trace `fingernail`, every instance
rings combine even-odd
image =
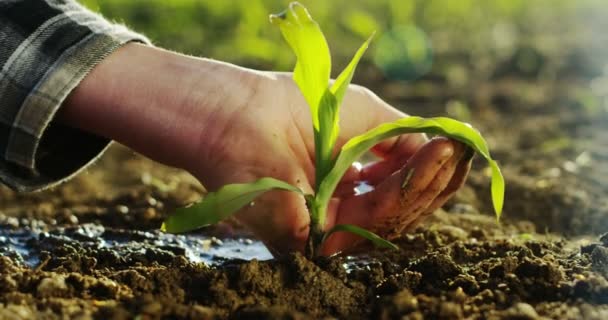
[[[439,155],[440,158],[442,159],[446,159],[451,157],[454,153],[454,147],[448,142],[443,146],[441,147],[441,151]]]
[[[401,189],[405,189],[408,185],[414,173],[414,168],[411,169],[410,168],[406,175],[404,180],[401,185]]]

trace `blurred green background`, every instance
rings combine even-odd
[[[498,110],[506,98],[513,105],[548,108],[558,100],[581,107],[593,114],[608,113],[608,24],[608,7],[603,0],[492,0],[338,0],[326,1],[302,0],[325,33],[332,51],[334,75],[345,66],[359,45],[375,31],[376,36],[353,81],[368,86],[390,101],[405,97],[397,106],[416,106],[411,111],[422,115],[445,114],[468,121],[468,108],[482,108]],[[79,0],[86,6],[149,37],[156,45],[188,54],[213,58],[263,70],[292,70],[295,59],[276,28],[269,23],[268,14],[281,12],[291,1],[283,0]],[[564,96],[560,96],[562,89],[555,89],[563,81],[569,82]],[[496,80],[518,79],[505,87]],[[428,106],[441,106],[440,110],[429,111]],[[390,87],[385,83],[400,83],[400,87]]]
[[[576,52],[562,49],[574,47],[587,50],[592,56],[599,42],[608,40],[603,30],[607,30],[605,2],[601,0],[534,0],[490,0],[340,0],[324,1],[302,0],[304,4],[320,24],[328,39],[337,69],[341,68],[360,43],[376,30],[377,35],[370,53],[366,55],[365,61],[374,63],[389,76],[409,80],[431,73],[451,81],[463,81],[464,73],[494,74],[505,64],[510,70],[530,75],[555,72],[571,59],[586,55],[586,50]],[[115,21],[123,23],[137,31],[144,33],[157,45],[190,54],[214,58],[259,68],[289,70],[294,60],[291,52],[281,39],[278,30],[268,22],[268,15],[283,10],[290,1],[282,0],[81,0],[82,3]],[[399,69],[391,74],[390,69]]]

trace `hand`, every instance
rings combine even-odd
[[[297,186],[311,194],[314,183],[314,142],[309,108],[291,77],[288,73],[253,72],[240,78],[244,88],[238,91],[242,96],[236,104],[222,104],[222,109],[204,126],[196,174],[211,191],[229,183],[250,182],[265,176],[274,177]],[[405,229],[416,225],[436,209],[443,205],[465,180],[473,153],[461,144],[444,138],[437,138],[428,142],[423,134],[410,134],[378,144],[372,151],[383,159],[360,170],[353,166],[344,177],[331,203],[326,228],[330,228],[337,223],[357,224],[390,238],[396,237]],[[263,196],[237,214],[237,218],[252,230],[275,252],[302,250],[308,234],[309,216],[304,200],[297,194],[276,191]],[[341,110],[341,133],[338,140],[338,149],[351,138],[385,122],[393,121],[406,116],[382,101],[367,89],[359,86],[350,86]],[[328,239],[323,253],[329,254],[348,248],[360,240],[350,233],[337,233]],[[354,195],[354,187],[358,181],[366,181],[375,187],[374,191],[361,195]]]
[[[114,139],[158,161],[188,170],[198,178],[210,192],[226,184],[249,182],[268,176],[283,180],[311,194],[314,183],[314,144],[309,109],[290,74],[255,71],[216,61],[193,58],[140,45],[131,44],[122,48],[101,63],[70,96],[60,115],[63,122]],[[346,173],[330,204],[326,229],[337,223],[356,224],[390,238],[415,225],[440,206],[463,184],[469,169],[472,154],[461,143],[439,137],[428,142],[423,134],[410,134],[382,142],[371,150],[382,159],[360,170],[353,167]],[[302,196],[284,191],[269,192],[237,214],[237,218],[267,244],[274,253],[303,250],[308,233],[309,216]],[[337,145],[338,149],[349,139],[383,123],[407,116],[384,102],[368,90],[358,86],[350,86],[341,109],[341,132]],[[359,240],[356,236],[337,232],[326,243],[322,253],[329,254],[352,247]],[[353,188],[357,181],[366,181],[376,189],[362,195],[354,195]]]

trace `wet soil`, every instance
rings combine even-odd
[[[530,222],[505,223],[498,227],[493,217],[463,212],[439,212],[431,225],[399,239],[400,251],[375,250],[356,256],[324,258],[311,261],[298,254],[267,261],[247,260],[257,255],[259,259],[269,259],[256,241],[241,241],[232,259],[216,257],[230,251],[228,241],[196,235],[175,237],[152,231],[123,230],[94,223],[57,227],[47,225],[41,220],[2,218],[0,242],[4,249],[0,259],[1,319],[66,318],[128,319],[138,316],[142,319],[307,319],[330,318],[362,319],[427,318],[456,319],[460,318],[533,319],[544,317],[559,319],[604,319],[608,313],[608,238],[569,240],[550,234],[537,234]]]
[[[113,147],[100,162],[73,180],[50,191],[24,195],[0,188],[0,319],[394,319],[608,319],[608,155],[608,114],[598,93],[589,91],[591,82],[608,78],[600,72],[581,72],[575,55],[558,65],[549,56],[536,72],[518,72],[517,65],[502,64],[453,84],[441,69],[413,83],[390,81],[368,66],[363,66],[359,83],[369,86],[382,97],[412,113],[425,116],[446,114],[473,123],[488,139],[495,156],[501,162],[507,182],[506,203],[502,223],[495,223],[488,194],[488,176],[479,160],[464,189],[420,228],[396,241],[401,251],[372,250],[358,255],[307,260],[297,253],[274,260],[260,244],[231,222],[183,236],[163,235],[157,230],[163,218],[177,206],[196,200],[205,190],[185,172],[160,166],[119,146]],[[446,59],[445,64],[459,67],[458,62]]]

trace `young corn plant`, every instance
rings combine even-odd
[[[305,199],[310,215],[309,239],[306,251],[307,256],[313,256],[331,233],[339,231],[351,232],[369,240],[378,246],[396,248],[394,244],[369,231],[354,225],[337,225],[327,231],[322,230],[326,220],[328,204],[340,180],[349,167],[363,154],[382,140],[403,134],[419,132],[446,136],[460,141],[469,146],[486,159],[491,170],[491,195],[497,219],[500,218],[503,202],[505,184],[497,162],[491,158],[487,143],[477,130],[466,124],[446,117],[424,118],[412,116],[381,125],[348,141],[335,156],[333,152],[339,132],[339,108],[357,65],[368,46],[371,38],[364,42],[347,66],[330,86],[330,75],[331,63],[329,49],[322,31],[307,11],[301,4],[294,2],[282,13],[270,16],[270,21],[280,29],[283,36],[297,57],[293,77],[310,107],[314,132],[315,154],[315,179],[314,194],[306,194],[298,188],[287,183],[267,176],[251,183],[225,185],[216,192],[208,193],[203,200],[191,206],[179,209],[164,222],[161,229],[167,232],[177,233],[189,231],[207,225],[216,223],[230,216],[262,194],[272,190],[286,190],[301,194]]]

